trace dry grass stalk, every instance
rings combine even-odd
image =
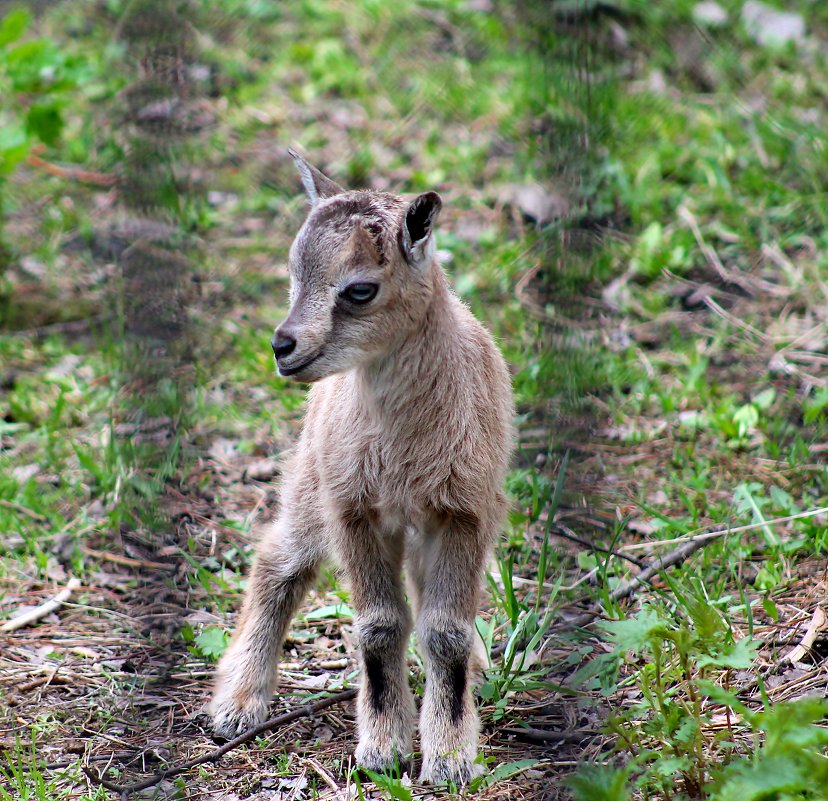
[[[639,550],[652,547],[692,541],[714,539],[728,534],[749,531],[795,520],[808,518],[828,513],[828,507],[820,507],[795,514],[766,520],[760,522],[684,536],[671,539],[638,543],[633,543],[619,547],[618,551],[626,551]]]

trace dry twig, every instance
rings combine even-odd
[[[69,598],[71,594],[81,583],[79,579],[75,578],[71,578],[65,588],[52,598],[30,611],[13,618],[5,622],[0,628],[0,632],[8,632],[17,630],[41,619],[57,609]]]
[[[685,542],[674,550],[661,556],[651,565],[629,580],[618,585],[610,596],[612,600],[617,601],[633,594],[639,586],[646,583],[659,572],[682,562],[695,552],[705,546],[711,540],[699,539],[693,539]],[[601,612],[601,607],[597,606],[577,617],[571,624],[576,627],[582,627],[591,623]]]
[[[67,677],[61,676],[57,674],[57,666],[51,671],[50,675],[40,676],[17,686],[18,692],[28,692],[41,686],[49,686],[55,684],[72,684],[72,680]]]
[[[81,550],[86,554],[102,560],[110,561],[124,566],[155,570],[174,571],[177,569],[176,565],[145,560],[135,559],[118,554],[99,551],[82,545]]]
[[[78,167],[58,165],[47,161],[33,153],[27,157],[28,164],[43,170],[50,174],[66,180],[74,180],[79,182],[107,188],[113,187],[118,181],[117,177]]]
[[[82,766],[84,773],[95,783],[113,792],[118,793],[121,801],[125,801],[132,794],[157,785],[164,780],[180,774],[200,765],[210,762],[216,762],[226,753],[268,731],[303,717],[311,717],[320,711],[336,704],[350,700],[356,696],[357,689],[347,689],[336,694],[298,708],[290,712],[271,718],[202,756],[169,767],[157,774],[144,780],[128,785],[118,785],[101,776],[94,768],[88,765]]]
[[[627,554],[600,546],[577,536],[569,528],[556,522],[550,529],[550,533],[554,536],[579,544],[594,551],[612,555],[625,560],[633,564],[640,569],[645,569],[646,565],[641,561],[631,557]]]
[[[48,518],[40,513],[36,512],[21,504],[3,499],[0,499],[0,506],[15,511],[28,517],[37,522],[48,522]]]
[[[579,743],[585,740],[598,735],[595,731],[582,730],[563,732],[527,727],[506,728],[499,731],[504,734],[511,734],[520,739],[538,743]]]
[[[811,649],[819,634],[828,624],[828,619],[820,606],[817,606],[809,625],[800,643],[786,655],[785,659],[789,662],[793,663],[802,661]]]
[[[309,764],[325,783],[330,787],[333,792],[337,793],[340,789],[333,778],[318,761],[310,757],[305,757],[304,761]]]

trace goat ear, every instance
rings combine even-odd
[[[417,265],[423,262],[433,248],[428,246],[433,242],[432,235],[433,227],[442,207],[441,197],[436,192],[427,192],[420,195],[410,203],[404,215],[401,232],[401,244],[403,253],[408,262],[413,265]]]
[[[319,201],[346,191],[344,189],[306,161],[289,147],[288,152],[295,162],[312,208],[318,205]]]

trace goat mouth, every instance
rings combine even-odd
[[[304,370],[317,360],[322,356],[322,350],[309,359],[298,365],[291,367],[283,367],[277,362],[279,374],[284,377],[295,375]]]

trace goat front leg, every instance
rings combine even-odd
[[[218,664],[213,696],[209,709],[215,734],[230,739],[267,719],[271,698],[276,685],[278,655],[292,617],[317,574],[320,560],[315,532],[296,529],[288,518],[282,518],[265,535],[258,547],[238,624],[227,650]]]
[[[426,569],[417,624],[419,640],[426,664],[426,684],[420,719],[420,734],[423,759],[420,778],[424,783],[439,784],[451,782],[461,786],[482,773],[483,767],[475,762],[478,753],[479,721],[469,682],[476,663],[472,658],[476,636],[474,628],[487,540],[474,519],[453,518],[430,534],[424,544]]]
[[[416,713],[413,696],[408,685],[408,674],[405,657],[411,626],[411,616],[403,593],[401,572],[404,537],[377,533],[368,521],[351,515],[341,526],[340,558],[350,584],[362,662],[362,678],[357,703],[358,744],[355,755],[359,766],[379,772],[405,764],[411,752],[414,721]]]

